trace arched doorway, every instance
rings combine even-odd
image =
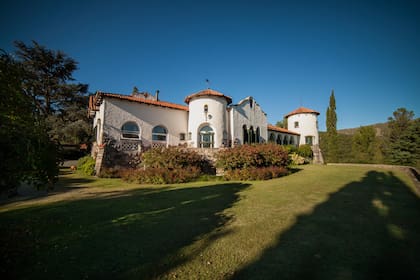
[[[243,144],[247,144],[249,142],[248,135],[249,137],[248,133],[247,126],[245,125],[243,125]]]
[[[214,148],[214,132],[212,128],[210,126],[206,125],[207,126],[202,127],[199,132],[199,138],[200,148]]]

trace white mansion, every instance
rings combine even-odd
[[[248,97],[232,105],[232,98],[212,89],[206,89],[190,95],[185,98],[186,106],[159,100],[158,91],[155,96],[148,93],[135,93],[128,95],[99,92],[89,98],[89,116],[93,118],[93,122],[96,138],[93,149],[97,149],[111,142],[120,152],[136,152],[148,147],[163,146],[182,146],[194,148],[220,148],[249,143],[275,142],[284,145],[296,145],[309,144],[313,146],[318,146],[319,141],[317,117],[320,112],[301,107],[285,115],[289,129],[281,128],[268,124],[266,115],[262,109],[253,97]]]

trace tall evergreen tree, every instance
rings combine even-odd
[[[23,66],[3,51],[0,55],[0,98],[0,167],[1,172],[0,181],[0,191],[15,189],[21,181],[26,181],[32,183],[38,187],[45,186],[51,186],[56,179],[58,174],[57,147],[49,138],[45,126],[44,118],[40,117],[33,103],[33,99],[24,94],[22,86],[22,82],[25,78],[25,71]]]
[[[419,150],[419,145],[420,119],[414,119],[414,111],[409,111],[405,108],[399,108],[393,113],[393,117],[388,117],[388,124],[387,159],[391,164],[408,165],[417,165],[420,157]]]
[[[329,103],[329,107],[327,109],[326,113],[327,141],[328,152],[327,157],[327,161],[334,162],[336,162],[338,158],[338,152],[337,129],[337,122],[336,107],[336,103],[334,94],[334,90],[332,90],[330,97]]]

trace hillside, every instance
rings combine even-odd
[[[366,126],[372,126],[374,127],[376,132],[376,136],[383,136],[387,128],[387,123],[376,123],[378,124],[368,125]],[[349,135],[354,135],[360,127],[355,128],[341,129],[340,129],[336,131],[340,134]]]

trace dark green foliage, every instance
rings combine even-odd
[[[283,145],[283,147],[289,154],[293,153],[297,153],[298,149],[295,145]]]
[[[0,56],[0,144],[0,168],[2,175],[0,179],[0,191],[15,189],[21,181],[25,181],[39,188],[47,186],[49,189],[57,179],[58,171],[57,144],[49,139],[44,121],[37,112],[31,98],[24,94],[22,86],[22,82],[25,78],[25,71],[21,64],[3,52]]]
[[[390,117],[388,123],[389,133],[387,139],[387,160],[393,164],[404,165],[419,166],[420,150],[419,144],[420,142],[420,118],[414,119],[414,111],[408,111],[404,108],[400,108],[393,113],[393,117]]]
[[[327,163],[328,162],[336,162],[338,159],[338,145],[337,126],[336,103],[333,89],[330,97],[329,106],[326,112],[326,123],[327,133],[326,142],[328,149],[328,153],[325,153]]]
[[[79,159],[77,165],[77,170],[81,172],[86,175],[90,176],[94,175],[95,171],[95,161],[91,156],[87,155]]]
[[[279,121],[276,122],[278,123],[274,124],[278,127],[287,129],[288,123],[287,124],[287,120],[285,117],[283,120]]]
[[[337,158],[336,162],[341,163],[347,163],[356,162],[352,152],[352,135],[341,134],[337,134]],[[321,132],[319,133],[320,137],[320,147],[323,154],[323,155],[327,155],[329,154],[327,138],[327,133],[325,132]]]
[[[297,154],[302,157],[310,159],[313,158],[313,152],[310,145],[306,144],[304,145],[300,145],[297,150]]]
[[[17,48],[16,54],[24,70],[24,78],[22,81],[22,88],[25,95],[30,98],[33,105],[38,114],[44,117],[50,137],[58,140],[62,143],[71,143],[76,144],[88,141],[91,135],[91,127],[85,110],[81,110],[81,108],[87,108],[88,98],[86,94],[88,86],[85,84],[74,84],[69,82],[74,81],[72,74],[77,68],[77,62],[61,51],[56,51],[50,50],[34,41],[32,41],[33,46],[29,46],[19,40],[14,43]]]
[[[352,142],[352,153],[354,158],[356,162],[363,163],[381,163],[381,153],[379,147],[379,142],[376,136],[375,129],[371,126],[363,126],[365,127],[360,127],[358,131],[353,135]]]

